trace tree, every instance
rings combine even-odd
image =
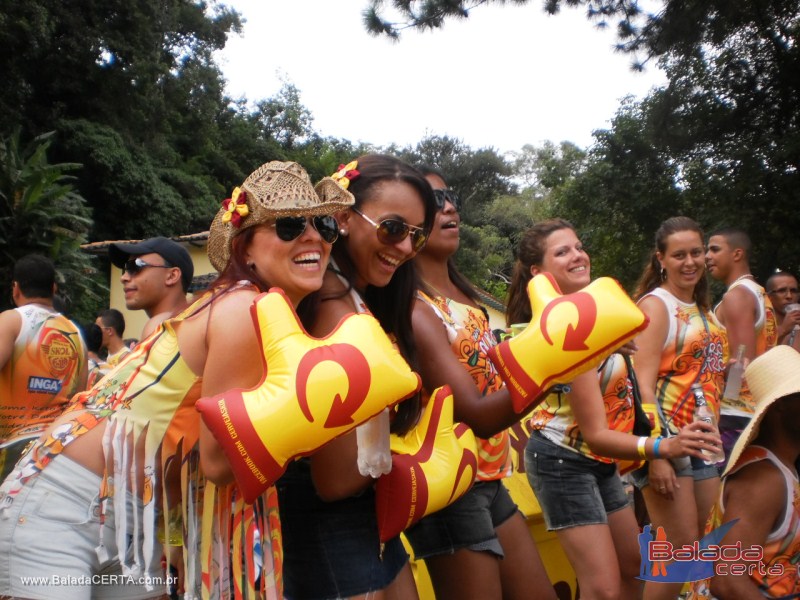
[[[52,134],[39,136],[27,147],[20,147],[20,134],[18,130],[7,138],[0,140],[0,288],[8,292],[11,288],[12,269],[15,262],[26,254],[37,253],[50,257],[56,265],[60,277],[59,292],[68,305],[79,312],[82,306],[94,306],[103,290],[94,277],[96,273],[89,256],[80,250],[92,223],[86,202],[73,188],[74,177],[67,174],[78,169],[81,165],[66,163],[48,164],[47,152],[52,140]],[[10,294],[0,294],[0,311],[12,307]]]
[[[300,102],[300,92],[295,85],[284,78],[281,88],[275,97],[258,102],[256,106],[256,115],[265,138],[276,140],[285,150],[290,151],[299,143],[309,138],[313,132],[312,124],[313,118],[311,111]]]
[[[201,70],[215,71],[213,52],[225,46],[227,32],[241,30],[240,15],[221,4],[175,0],[168,2],[145,0],[132,4],[123,0],[110,0],[100,3],[84,2],[66,3],[49,0],[32,0],[22,3],[4,3],[0,13],[0,43],[4,49],[0,59],[0,72],[4,72],[4,85],[0,91],[0,130],[8,130],[20,123],[24,124],[23,137],[51,128],[57,120],[86,118],[107,124],[139,141],[151,140],[169,130],[171,120],[187,105],[182,101],[176,104],[171,84]],[[203,102],[201,91],[211,92],[206,79],[204,89],[193,88],[195,102]]]
[[[541,147],[526,144],[519,153],[511,153],[514,157],[513,166],[515,177],[521,179],[534,196],[542,199],[548,191],[564,183],[582,171],[585,165],[586,152],[571,142],[564,141],[557,145],[550,141],[545,141]]]
[[[654,2],[643,0],[542,0],[543,9],[550,15],[555,15],[564,7],[584,8],[587,17],[601,27],[614,26],[618,38],[616,49],[643,58],[633,64],[637,68],[642,68],[644,62],[667,53],[688,56],[708,45],[715,46],[722,40],[745,29],[776,25],[774,42],[781,45],[783,37],[794,37],[793,26],[797,19],[798,5],[791,0],[743,0],[736,2],[725,0],[665,0],[656,4],[655,10],[650,10]],[[362,15],[367,32],[398,39],[404,29],[428,30],[443,27],[448,20],[468,18],[476,8],[489,3],[504,4],[509,3],[521,5],[528,4],[530,0],[427,0],[423,2],[404,0],[370,0]],[[386,5],[390,5],[396,17],[386,17]]]
[[[509,194],[516,189],[510,179],[511,168],[507,161],[493,148],[484,148],[473,150],[459,139],[448,136],[428,136],[413,146],[396,152],[400,158],[414,165],[422,165],[437,169],[444,175],[449,187],[459,193],[463,201],[462,220],[472,225],[479,226],[484,222],[486,208],[498,194]]]
[[[194,232],[206,227],[233,180],[238,183],[251,165],[241,165],[237,147],[225,147],[227,126],[235,130],[239,120],[254,131],[245,137],[257,138],[255,123],[228,107],[220,71],[214,62],[214,52],[224,46],[227,34],[242,27],[238,14],[221,4],[175,0],[166,3],[150,0],[132,4],[118,0],[102,3],[63,3],[50,0],[34,0],[24,3],[5,3],[0,11],[0,40],[6,50],[0,58],[5,84],[0,91],[0,134],[19,127],[25,140],[45,131],[57,130],[51,152],[56,161],[84,163],[77,186],[95,212],[97,226],[90,235],[113,239]]]
[[[776,266],[797,269],[800,243],[795,241],[800,219],[796,209],[800,196],[800,3],[788,0],[665,0],[659,13],[648,14],[638,0],[544,0],[545,10],[554,14],[563,6],[584,7],[588,17],[603,25],[616,20],[618,49],[635,55],[639,64],[656,58],[670,82],[638,104],[625,101],[610,130],[597,132],[587,169],[552,189],[553,207],[574,220],[594,248],[602,247],[602,256],[593,255],[604,269],[630,283],[642,248],[650,248],[652,234],[662,219],[680,213],[693,217],[708,229],[732,224],[749,230],[756,249],[753,270],[763,281]],[[373,33],[397,36],[403,27],[437,28],[449,19],[467,17],[472,9],[493,0],[447,0],[379,2],[371,1],[364,20]],[[389,5],[400,18],[393,23],[383,16]]]

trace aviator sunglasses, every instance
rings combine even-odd
[[[435,203],[438,211],[444,210],[445,202],[449,201],[453,206],[456,212],[460,213],[462,206],[462,202],[457,193],[450,189],[435,189],[434,192]]]
[[[414,252],[420,251],[426,244],[428,235],[423,228],[407,224],[403,221],[391,218],[385,219],[378,223],[367,216],[356,208],[350,209],[376,228],[378,240],[382,243],[388,245],[394,245],[400,243],[410,234],[412,245]]]
[[[135,276],[144,269],[149,267],[158,268],[165,268],[169,269],[174,267],[168,263],[163,265],[156,265],[148,263],[141,258],[133,258],[126,261],[123,267],[123,271],[127,273],[131,277]]]
[[[308,221],[308,217],[299,216],[295,217],[285,217],[277,218],[271,226],[275,227],[278,238],[285,242],[289,242],[295,240],[305,232]],[[338,238],[338,224],[334,217],[330,215],[316,216],[310,218],[313,227],[319,234],[324,242],[331,244]]]

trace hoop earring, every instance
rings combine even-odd
[[[663,267],[662,266],[660,273],[661,279],[662,281],[666,281],[667,277],[667,273],[665,268]]]

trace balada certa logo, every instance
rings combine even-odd
[[[646,525],[638,537],[641,557],[641,567],[639,579],[646,581],[661,582],[692,582],[707,579],[717,575],[744,575],[756,572],[778,576],[782,575],[784,566],[780,564],[768,566],[763,563],[763,548],[758,545],[743,549],[740,542],[722,545],[720,543],[729,530],[737,523],[738,519],[724,524],[713,530],[701,539],[690,544],[676,547],[667,540],[663,527],[659,526],[654,536],[650,525]]]

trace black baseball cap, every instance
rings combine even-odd
[[[122,270],[129,257],[152,253],[156,253],[172,266],[181,269],[182,288],[187,292],[193,279],[193,262],[188,252],[183,246],[172,240],[162,237],[155,237],[136,243],[112,243],[109,247],[109,254],[111,262]]]

